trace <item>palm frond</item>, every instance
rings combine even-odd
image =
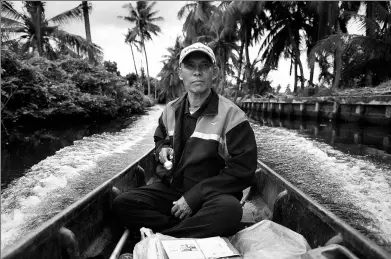
[[[332,34],[334,35],[329,35],[328,37],[317,42],[317,43],[312,49],[310,52],[310,62],[311,64],[315,62],[316,60],[316,55],[323,56],[325,52],[326,53],[333,53],[335,50],[337,43],[341,38],[341,34]]]
[[[373,10],[375,18],[381,22],[386,22],[391,23],[391,10],[388,10],[383,6],[379,3],[377,2],[372,2],[374,3],[369,2],[369,3],[374,5],[373,8]]]
[[[11,27],[1,28],[1,32],[4,33],[22,33],[26,31],[26,28],[23,26],[18,26],[20,27],[14,26],[16,27]]]
[[[391,42],[383,41],[385,40],[377,39],[372,37],[356,35],[350,35],[350,37],[347,44],[348,47],[353,46],[359,46],[361,49],[363,53],[363,58],[367,60],[372,59],[383,59],[387,61],[391,61]]]
[[[178,12],[177,17],[180,21],[188,11],[190,14],[192,11],[193,13],[197,5],[197,3],[187,3],[189,4],[185,4]]]
[[[152,18],[148,18],[149,23],[150,22],[163,21],[164,21],[164,18],[162,17],[154,17]]]
[[[76,19],[83,20],[83,15],[82,4],[81,4],[76,7],[70,10],[64,12],[55,16],[48,20],[48,22],[53,22],[54,24],[58,24],[63,25],[69,23],[69,21]]]
[[[58,41],[65,45],[69,46],[73,48],[78,49],[84,54],[88,54],[88,51],[93,51],[91,52],[95,55],[102,55],[103,53],[102,48],[97,45],[93,43],[89,43],[87,40],[82,37],[78,35],[71,34],[65,31],[61,30],[57,30],[54,34]]]
[[[117,18],[122,19],[131,23],[133,23],[137,22],[137,18],[132,16],[117,16]]]
[[[148,31],[154,34],[154,35],[158,35],[156,34],[162,31],[161,30],[160,27],[152,23],[147,23],[147,25],[145,27],[146,31]]]
[[[354,22],[357,26],[359,31],[369,33],[373,36],[377,33],[380,29],[379,25],[375,20],[369,19],[364,15],[361,15],[354,12],[345,11],[342,15],[345,19],[349,20],[350,19],[354,19]]]
[[[23,26],[23,23],[13,19],[5,17],[2,17],[1,20],[1,28],[8,27],[12,27],[16,26],[20,27]]]
[[[125,4],[121,7],[127,9],[129,10],[129,13],[133,12],[131,11],[135,11],[135,9],[131,3],[126,3],[128,4]]]
[[[148,2],[151,3],[147,6],[146,6],[143,8],[147,14],[151,14],[152,12],[152,10],[156,4],[156,2]],[[156,14],[158,11],[155,11]]]
[[[2,1],[1,5],[1,9],[2,19],[6,16],[7,16],[14,19],[23,19],[23,14],[22,14],[15,10],[11,1]]]
[[[267,48],[271,43],[274,37],[275,38],[278,33],[284,26],[285,25],[284,22],[278,22],[269,32],[269,33],[262,43],[260,47],[258,52],[258,56],[259,56],[261,52]]]

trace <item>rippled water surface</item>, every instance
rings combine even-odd
[[[350,125],[341,125],[335,128],[327,124],[313,124],[309,122],[281,121],[270,121],[258,119],[252,121],[252,126],[256,134],[259,158],[299,188],[364,234],[386,249],[391,250],[391,153],[388,131],[377,128],[371,131],[363,131]],[[147,115],[142,116],[126,128],[118,132],[109,132],[82,138],[50,155],[32,166],[18,179],[6,184],[1,194],[1,248],[11,244],[110,178],[153,147],[153,134],[162,110],[161,106],[151,108]]]
[[[252,126],[255,132],[258,145],[258,157],[273,169],[352,226],[388,250],[391,250],[391,155],[383,150],[378,150],[378,155],[374,156],[373,148],[368,146],[360,147],[360,145],[345,144],[335,143],[335,136],[336,132],[332,130],[321,132],[314,135],[314,128],[306,126],[302,123],[298,129],[290,129],[279,126],[285,123],[268,122],[253,121]]]
[[[8,184],[7,188],[1,190],[1,245],[2,249],[52,217],[65,208],[110,178],[153,147],[153,134],[162,110],[161,105],[150,109],[148,114],[141,117],[127,128],[117,132],[97,134],[77,140],[71,145],[61,149],[45,159],[34,165],[21,177]]]

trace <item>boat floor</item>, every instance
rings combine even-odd
[[[87,250],[83,254],[82,258],[94,259],[98,259],[109,258],[116,245],[120,237],[120,236],[115,234],[115,238],[111,227],[107,227],[91,244]],[[241,229],[252,225],[264,219],[271,219],[272,213],[263,199],[259,196],[254,196],[250,198],[252,199],[246,201],[243,206],[243,214],[241,222]],[[128,253],[132,253],[134,247],[140,240],[140,233],[135,232],[130,235],[125,244],[120,254]],[[243,198],[248,197],[249,188],[243,191]],[[242,204],[244,201],[242,199]]]

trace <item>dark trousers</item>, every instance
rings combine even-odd
[[[227,236],[235,234],[239,229],[240,222],[242,217],[242,208],[238,199],[232,195],[224,194],[216,196],[205,202],[200,209],[184,220],[180,220],[171,214],[171,210],[173,206],[173,201],[177,201],[182,195],[182,193],[167,187],[163,184],[159,182],[150,185],[141,187],[121,194],[116,197],[113,203],[113,209],[117,219],[126,227],[132,230],[138,231],[142,227],[146,227],[151,229],[156,232],[176,237],[187,237],[198,238],[216,236]]]

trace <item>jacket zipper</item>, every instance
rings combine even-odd
[[[189,137],[189,139],[186,143],[183,150],[180,160],[178,163],[177,167],[174,169],[177,171],[178,167],[179,169],[183,158],[183,153],[184,155],[187,146],[190,139]],[[196,125],[197,125],[199,121],[202,117],[201,115],[197,120]],[[173,178],[173,174],[170,180],[170,184],[172,183],[174,176]],[[174,144],[174,136],[173,138],[173,146]],[[174,160],[175,163],[175,156],[173,160]]]

